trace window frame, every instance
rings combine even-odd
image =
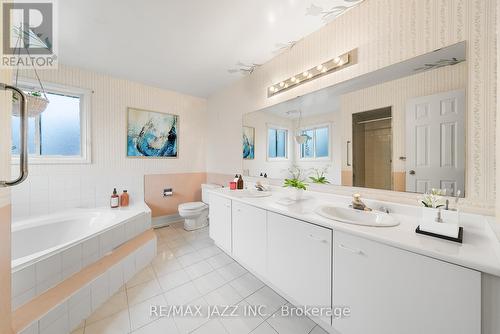
[[[332,148],[332,123],[321,123],[323,124],[318,124],[300,127],[298,130],[301,135],[305,131],[313,131],[313,151],[314,157],[306,158],[308,157],[302,157],[301,150],[302,144],[297,144],[297,154],[299,161],[332,161],[332,156],[331,152]],[[316,130],[322,128],[328,128],[328,155],[325,157],[316,157]]]
[[[92,90],[66,85],[44,82],[43,84],[47,93],[51,93],[79,97],[80,99],[80,155],[76,156],[50,155],[40,155],[40,140],[39,136],[35,136],[35,154],[29,154],[29,164],[91,164],[91,102]],[[23,90],[39,90],[40,85],[36,80],[24,78],[18,80],[18,86]],[[12,154],[11,161],[13,165],[19,164],[20,159],[18,154]],[[39,132],[39,122],[36,122],[35,128]]]
[[[290,131],[287,127],[271,124],[266,124],[266,158],[268,162],[272,162],[287,161],[289,160],[289,135]],[[269,154],[269,143],[270,145],[269,131],[270,129],[277,130],[285,130],[286,132],[285,145],[285,157],[270,157]]]

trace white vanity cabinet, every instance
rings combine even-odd
[[[379,334],[481,334],[481,277],[479,272],[361,238],[335,231],[334,254],[333,304],[349,306],[351,310],[351,317],[343,319],[333,320],[333,327],[342,334],[358,334],[362,333]]]
[[[331,302],[332,230],[274,213],[268,211],[268,280],[297,305],[307,306],[331,307]],[[321,318],[328,326],[331,322],[331,318]]]
[[[232,204],[230,199],[214,194],[210,194],[209,201],[209,224],[210,222],[209,234],[216,244],[226,252],[231,254],[232,250],[232,210],[231,208]]]
[[[233,246],[232,250],[234,259],[262,277],[266,277],[267,241],[267,214],[266,210],[261,209],[235,201],[232,205],[232,210],[233,222],[232,226],[233,232]]]

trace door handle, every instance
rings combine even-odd
[[[21,130],[20,137],[20,150],[19,175],[16,179],[9,181],[0,181],[0,187],[11,187],[17,185],[21,183],[27,178],[28,174],[28,143],[27,145],[28,137],[28,118],[27,101],[25,93],[16,87],[1,83],[0,84],[0,89],[7,90],[11,90],[18,93],[21,96],[20,111],[21,118],[20,123]]]
[[[361,255],[364,253],[360,250],[356,249],[343,245],[344,244],[339,244],[339,248],[350,252],[356,254]]]
[[[411,175],[415,175],[416,174],[415,170],[410,170],[409,173]]]
[[[347,141],[346,143],[347,155],[347,159],[346,163],[349,168],[351,166],[350,157],[350,148],[349,150],[351,142],[352,141]]]
[[[318,237],[314,236],[313,234],[309,234],[309,237],[314,240],[322,243],[329,243],[329,241],[325,239]]]

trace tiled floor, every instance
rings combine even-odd
[[[212,334],[244,334],[248,333],[263,334],[318,334],[327,333],[307,317],[283,317],[276,312],[288,302],[264,284],[215,246],[208,236],[208,229],[191,232],[184,231],[181,224],[175,224],[156,231],[158,238],[158,254],[152,264],[139,273],[108,301],[88,318],[74,334],[120,334],[124,333],[145,334],[172,334],[181,333]],[[192,305],[203,306],[203,310],[212,305],[237,305],[241,306],[264,305],[266,317],[256,316],[247,316],[223,317],[219,316],[205,317],[196,316],[190,317],[174,315],[169,317],[150,317],[150,305]]]

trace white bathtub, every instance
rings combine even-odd
[[[113,209],[106,208],[98,209],[73,209],[68,211],[20,221],[14,222],[12,228],[12,288],[13,310],[77,272],[88,265],[97,261],[115,248],[143,232],[151,226],[151,214],[149,208],[143,204],[127,208]]]

